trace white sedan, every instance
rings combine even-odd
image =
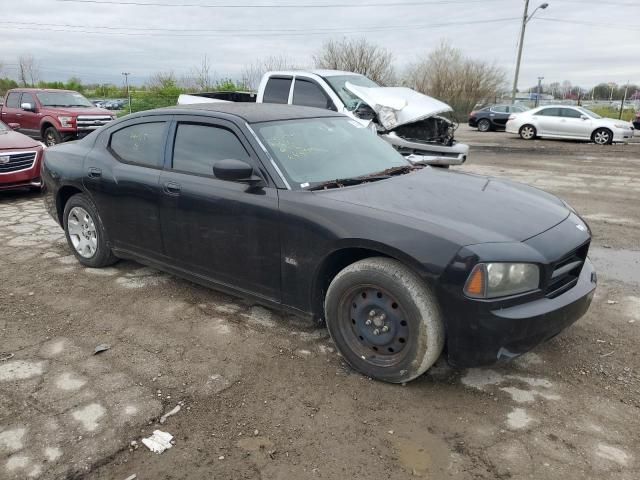
[[[634,136],[634,129],[630,122],[602,117],[591,111],[580,106],[542,106],[525,112],[511,115],[506,125],[507,133],[519,134],[522,139],[529,140],[539,137],[584,140],[589,140],[601,145],[610,144],[614,142],[627,142]]]

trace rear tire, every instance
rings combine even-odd
[[[444,328],[441,314],[434,295],[419,276],[396,260],[380,257],[361,260],[343,269],[331,282],[325,300],[326,323],[330,334],[341,354],[352,367],[363,374],[378,380],[394,383],[408,382],[423,374],[439,358],[444,346]]]
[[[479,132],[487,132],[491,130],[491,122],[487,119],[480,119],[482,120],[478,121],[478,125],[477,127]]]
[[[56,145],[62,143],[62,137],[60,133],[53,127],[49,127],[45,129],[43,136],[43,140],[47,147],[51,147]]]
[[[535,139],[537,135],[537,131],[535,127],[533,125],[527,124],[525,125],[524,125],[520,128],[519,133],[520,137],[525,140],[531,140]]]
[[[613,132],[606,128],[599,128],[594,131],[591,138],[593,142],[599,145],[607,145],[612,144],[613,140]]]
[[[93,268],[105,267],[114,263],[118,260],[111,250],[106,232],[97,211],[96,207],[85,194],[76,194],[69,199],[64,207],[63,223],[66,239],[73,253],[81,264]]]

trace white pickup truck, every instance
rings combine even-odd
[[[262,79],[257,93],[247,92],[218,92],[187,95],[179,95],[178,104],[185,104],[226,101],[236,101],[301,105],[334,110],[343,113],[363,125],[373,129],[411,162],[441,166],[460,165],[466,161],[469,149],[468,145],[456,142],[454,138],[455,124],[441,115],[453,110],[449,105],[405,87],[381,87],[363,75],[349,72],[330,70],[295,71],[268,71]]]

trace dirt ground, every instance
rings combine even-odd
[[[640,145],[601,147],[571,142],[523,142],[500,134],[481,134],[467,129],[459,137],[472,145],[472,157],[460,170],[514,178],[559,195],[584,215],[594,232],[591,254],[600,278],[594,303],[586,316],[560,336],[506,366],[455,371],[442,360],[425,375],[406,386],[377,383],[350,370],[336,352],[325,330],[132,263],[124,261],[104,270],[83,269],[70,254],[59,227],[45,214],[40,197],[23,192],[0,194],[0,478],[42,478],[125,479],[136,473],[138,479],[341,479],[345,478],[514,479],[639,479],[640,466]],[[172,433],[176,444],[160,456],[149,451],[140,441],[157,429]],[[181,410],[160,424],[160,416],[178,405]],[[93,355],[98,344],[110,344],[109,350]]]

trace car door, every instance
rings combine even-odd
[[[163,259],[164,252],[161,232],[159,207],[162,195],[159,181],[164,159],[164,153],[171,116],[150,116],[137,118],[118,125],[101,133],[94,147],[85,160],[84,165],[85,173],[84,184],[97,207],[104,225],[112,243],[117,248],[150,258]]]
[[[10,92],[7,97],[5,104],[2,109],[2,121],[7,124],[12,123],[16,123],[20,124],[21,119],[22,115],[22,111],[20,108],[20,100],[22,93],[20,92]]]
[[[561,111],[562,122],[561,130],[565,136],[575,137],[589,139],[592,131],[592,122],[590,118],[578,110],[573,108],[562,108]]]
[[[508,113],[508,106],[498,105],[500,106],[495,106],[490,108],[489,113],[490,118],[494,126],[501,128],[505,128],[509,116]]]
[[[548,107],[539,111],[534,114],[536,126],[539,135],[559,135],[560,121],[560,108],[556,107]]]
[[[20,124],[21,125],[20,130],[24,134],[37,137],[40,133],[40,121],[41,115],[36,111],[38,110],[35,96],[31,93],[26,92],[22,94],[20,102],[21,115]],[[21,107],[26,103],[30,104],[33,110],[24,109]]]
[[[222,285],[249,292],[276,302],[280,302],[280,254],[278,193],[240,129],[233,122],[209,117],[185,117],[177,118],[172,129],[172,137],[161,181],[164,191],[161,206],[162,235],[166,251],[173,265],[212,280]],[[264,187],[252,187],[245,183],[217,179],[213,174],[213,163],[225,159],[242,160],[254,166],[255,171],[269,183]]]

